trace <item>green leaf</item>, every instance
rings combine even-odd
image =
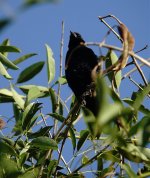
[[[36,87],[41,91],[39,92],[45,93],[45,95],[49,94],[49,89],[47,87],[34,85],[21,85],[23,86],[18,86],[18,88],[19,88],[26,94],[28,94],[29,90],[34,87]]]
[[[80,133],[80,138],[77,144],[77,151],[79,151],[83,145],[84,143],[87,139],[89,135],[89,131],[87,130],[82,130]]]
[[[134,102],[133,107],[136,109],[134,110],[138,110],[140,107],[146,95],[149,94],[150,90],[150,83],[149,85],[145,87],[142,91],[139,92],[139,94],[137,94],[137,96]]]
[[[0,51],[1,53],[8,52],[18,52],[18,53],[22,51],[18,48],[14,46],[12,46],[0,45]]]
[[[0,103],[5,103],[14,102],[14,99],[11,97],[3,95],[0,95]]]
[[[115,88],[119,89],[121,82],[122,77],[121,70],[119,70],[115,75],[115,72],[113,71],[107,74],[110,81],[112,84],[113,79],[114,80],[114,84]],[[113,65],[114,64],[118,61],[118,58],[114,51],[110,50],[109,50],[106,56],[106,61],[105,65],[106,63],[106,68],[107,68]]]
[[[104,168],[103,164],[103,160],[100,155],[97,159],[97,173],[99,177],[101,176],[101,172],[102,172]]]
[[[125,170],[129,177],[139,178],[140,177],[136,175],[133,171],[133,170],[128,164],[124,163],[124,164],[119,165]]]
[[[13,106],[14,117],[17,124],[18,120],[20,120],[22,116],[22,111],[14,101]]]
[[[34,99],[38,99],[36,98],[41,97],[45,95],[45,93],[41,92],[39,88],[35,86],[31,88],[30,87],[27,98],[27,102],[29,102]]]
[[[51,49],[48,45],[44,45],[46,46],[47,60],[47,69],[48,83],[49,83],[54,79],[55,75],[55,61],[53,57],[53,53]]]
[[[60,115],[57,113],[49,113],[51,114],[47,114],[54,118],[61,122],[62,122],[66,119],[61,115]]]
[[[145,146],[149,143],[150,135],[150,116],[146,116],[142,118],[136,125],[132,126],[132,127],[129,132],[129,136],[132,136],[137,134],[139,138],[138,137],[138,141],[137,141],[140,145]]]
[[[25,160],[26,162],[29,156],[29,153],[25,152],[20,155],[19,156],[19,163],[20,167],[23,167],[23,165],[25,162]]]
[[[27,129],[32,122],[32,118],[34,120],[33,118],[36,113],[40,108],[41,107],[41,103],[30,103],[25,109],[23,113],[22,120],[22,127],[24,130]],[[36,117],[35,119],[37,119]]]
[[[150,115],[150,110],[143,105],[142,104],[139,108],[139,111],[147,115]],[[135,101],[134,101],[129,98],[124,98],[123,101],[131,106],[133,106],[133,105]]]
[[[0,32],[9,24],[11,23],[12,19],[10,18],[3,18],[5,19],[0,19]]]
[[[89,158],[85,155],[84,154],[82,158],[82,162],[83,166],[85,163],[86,165],[89,160]]]
[[[4,89],[0,89],[0,95],[3,95],[11,97],[13,96],[12,92],[10,90],[3,88]]]
[[[98,138],[100,136],[100,132],[99,127],[97,123],[97,120],[93,114],[90,110],[86,108],[82,108],[83,112],[83,114],[85,122],[86,123],[88,128],[90,132],[93,137],[97,136]]]
[[[59,0],[26,0],[24,4],[23,3],[23,8],[33,7],[31,6],[36,5],[42,3],[47,3],[45,2],[49,3],[52,2],[50,3],[54,3],[58,1]]]
[[[17,93],[13,88],[11,85],[11,89],[13,96],[13,97],[17,105],[23,110],[24,108],[25,102],[22,97],[22,96]]]
[[[58,160],[51,160],[48,166],[49,177],[51,177],[51,176],[55,170],[56,169],[57,161]]]
[[[65,77],[64,75],[63,77],[59,77],[57,81],[56,80],[55,84],[59,84],[58,83],[62,85],[66,84],[67,82],[66,78]]]
[[[0,154],[0,177],[3,178],[11,178],[9,177],[14,178],[18,178],[18,177],[21,173],[21,171],[19,171],[17,163],[9,156],[8,156],[5,154]]]
[[[52,105],[52,112],[55,113],[56,112],[57,102],[57,98],[55,92],[51,87],[49,90],[49,92],[50,96]]]
[[[120,162],[120,156],[117,151],[113,150],[108,150],[110,151],[104,151],[104,153],[102,153],[101,157],[105,160],[107,160],[118,163]]]
[[[3,64],[4,65],[9,68],[15,70],[20,69],[14,64],[6,57],[1,53],[0,54],[0,60]]]
[[[53,126],[47,126],[45,127],[40,129],[36,132],[32,133],[28,133],[28,138],[31,139],[36,138],[40,136],[46,136],[49,132],[52,127]]]
[[[117,147],[117,149],[119,152],[120,153],[126,158],[131,161],[138,163],[143,163],[141,162],[150,163],[150,149],[137,146],[133,144],[129,143],[127,144],[126,145],[121,147]]]
[[[9,46],[10,44],[10,43],[9,39],[5,39],[2,43],[1,45],[5,46]],[[8,56],[8,52],[2,52],[3,55],[7,57]]]
[[[38,148],[42,150],[47,150],[52,149],[57,150],[58,148],[57,143],[52,139],[44,136],[40,136],[42,137],[39,137],[33,140],[32,141],[30,144],[33,148],[34,147]]]
[[[15,64],[17,64],[21,63],[26,60],[33,56],[38,55],[35,53],[31,53],[29,54],[25,54],[27,55],[22,56],[12,62]]]
[[[75,133],[73,128],[70,128],[69,131],[70,137],[72,142],[73,150],[75,150],[76,146],[76,140]]]
[[[7,79],[12,79],[12,77],[10,76],[5,68],[1,62],[0,63],[0,74],[2,75]]]
[[[13,156],[11,155],[16,156],[16,152],[14,148],[10,145],[3,141],[0,141],[0,152],[1,154],[4,153],[8,155],[10,155]]]
[[[18,177],[16,178],[37,178],[38,176],[39,168],[38,167],[36,168],[28,169],[24,172],[26,173],[24,173]]]
[[[123,108],[121,104],[119,103],[113,103],[115,104],[110,104],[108,105],[104,108],[103,109],[101,112],[102,113],[99,113],[98,119],[98,123],[101,128],[102,128],[106,125],[111,121],[115,119],[119,116],[120,116],[121,112],[123,115]]]
[[[42,69],[44,65],[44,61],[40,61],[40,62],[35,63],[23,70],[20,74],[18,78],[17,83],[22,83],[27,81],[31,79],[39,73]]]

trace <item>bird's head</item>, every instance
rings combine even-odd
[[[85,43],[85,42],[80,34],[76,32],[71,32],[70,30],[70,38],[68,47],[71,48],[73,48],[81,44],[81,43]]]

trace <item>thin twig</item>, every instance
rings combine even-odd
[[[147,86],[148,84],[148,82],[145,76],[138,63],[135,59],[136,58],[132,57],[134,63],[137,68],[137,69],[141,76],[143,80],[145,85]]]
[[[73,92],[71,95],[67,97],[64,103],[66,103],[72,98],[73,94]]]
[[[61,146],[58,159],[57,161],[57,165],[59,165],[59,162],[61,158],[64,145],[67,138],[67,135],[71,125],[71,122],[66,129],[65,131],[63,140]],[[54,178],[58,177],[57,176],[57,168],[54,173]],[[56,165],[56,167],[57,167],[57,166]]]
[[[85,163],[81,165],[76,169],[73,171],[71,175],[77,172],[84,167],[90,163],[91,163],[97,159],[99,155],[100,156],[103,152],[103,151],[107,149],[109,146],[108,144],[105,148],[104,148],[94,156]]]
[[[98,16],[100,17],[98,17],[101,21],[102,22],[114,33],[121,42],[123,42],[123,41],[119,34],[103,19],[111,16],[109,14],[108,16],[102,17]]]
[[[130,70],[130,71],[125,74],[124,75],[122,78],[122,80],[129,76],[134,72],[137,71],[137,67],[134,67],[134,68]],[[139,64],[140,67],[144,66],[143,62],[142,64]],[[149,61],[150,61],[150,59],[146,60]],[[133,63],[133,62],[132,61],[132,63]]]
[[[65,102],[65,100],[64,102],[60,96],[58,96],[58,95],[56,91],[54,91],[56,96],[59,97],[59,101],[60,101],[62,105],[66,108],[67,112],[69,112],[69,110]]]
[[[71,122],[72,114],[76,111],[80,109],[80,104],[77,102],[76,102],[70,112],[67,117],[62,124],[55,135],[54,138],[57,139],[59,135],[65,126],[69,124]]]
[[[120,48],[115,46],[102,43],[94,42],[87,42],[84,44],[88,46],[89,45],[93,45],[105,48],[114,50],[118,51],[123,52],[123,48]],[[133,51],[129,51],[128,53],[131,57],[132,56],[140,61],[149,67],[150,67],[150,63],[145,59],[134,53]]]
[[[67,124],[67,126],[64,132],[64,136],[60,150],[59,157],[58,158],[57,165],[59,165],[59,163],[62,153],[65,142],[67,138],[68,132],[72,124],[75,119],[73,118],[75,117],[77,112],[79,111],[80,107],[80,105],[78,103],[78,101],[75,105],[75,107],[73,107],[73,111],[72,109],[69,115],[67,120],[66,118],[66,122],[67,121],[65,125]],[[57,132],[57,135],[55,135],[55,141],[58,137],[60,132],[61,131]],[[56,178],[57,174],[57,170],[55,170],[54,174],[54,178]],[[60,128],[62,128],[61,126]]]
[[[136,81],[131,78],[131,76],[128,77],[130,81],[136,85],[139,89],[143,90],[143,89]],[[150,98],[150,97],[149,93],[147,96]]]
[[[61,35],[60,50],[60,64],[59,77],[62,77],[62,71],[63,57],[63,52],[64,38],[64,23],[62,20],[62,30]],[[60,96],[61,92],[60,94],[61,89],[60,91],[61,87],[61,85],[59,82],[58,85],[57,98],[57,102],[56,113],[60,112],[59,111],[60,100]],[[57,130],[57,121],[58,120],[54,119],[54,125],[53,136]]]
[[[148,47],[148,45],[146,45],[146,46],[139,50],[134,53],[138,53],[142,51],[147,49]]]
[[[63,162],[69,173],[71,173],[71,170],[67,164],[67,163],[62,155],[62,153],[60,157],[60,158]],[[41,166],[38,177],[39,178],[43,177],[42,176],[45,164],[45,160],[42,165]],[[40,109],[41,116],[45,126],[47,126],[47,124],[44,116],[43,115],[41,110]],[[46,161],[48,159],[52,152],[52,150],[49,150],[46,155],[45,158]],[[49,137],[52,138],[52,135],[49,131]],[[60,150],[58,149],[57,151],[60,156]]]

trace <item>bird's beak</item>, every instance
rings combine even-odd
[[[70,30],[70,35],[75,36],[73,37],[77,37],[76,33],[75,33],[71,31]]]

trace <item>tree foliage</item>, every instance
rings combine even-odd
[[[0,44],[0,73],[8,82],[8,87],[0,88],[0,101],[1,105],[5,103],[12,105],[13,116],[11,119],[1,116],[0,123],[1,134],[6,128],[8,123],[13,120],[15,124],[9,130],[9,134],[3,134],[0,138],[0,178],[24,178],[69,177],[86,177],[86,173],[96,177],[133,177],[137,178],[150,176],[150,150],[149,146],[150,136],[150,110],[144,106],[144,99],[150,96],[150,84],[139,84],[139,88],[137,92],[133,92],[131,88],[127,89],[132,91],[133,95],[126,98],[122,98],[119,88],[123,80],[126,75],[122,76],[122,71],[125,66],[120,65],[121,60],[127,63],[128,55],[126,59],[122,57],[127,49],[123,49],[119,58],[114,49],[107,46],[108,51],[102,59],[102,63],[106,66],[102,70],[102,74],[97,80],[97,90],[99,102],[99,114],[97,118],[86,108],[82,108],[73,95],[68,98],[72,98],[67,102],[60,97],[66,92],[66,81],[65,77],[61,75],[55,77],[55,59],[54,59],[52,50],[47,44],[45,48],[47,59],[44,61],[39,61],[32,64],[19,72],[19,64],[37,54],[33,53],[24,55],[12,61],[9,58],[9,53],[22,53],[18,47],[10,46],[8,38]],[[32,85],[27,83],[38,74],[39,78],[41,70],[47,70],[47,86]],[[84,119],[85,127],[83,130],[77,130],[76,125],[80,119]],[[44,110],[47,103],[51,109],[49,112]],[[126,39],[128,44],[123,44],[130,46],[131,38],[126,38],[123,43]],[[39,2],[37,1],[26,1],[27,5]],[[67,162],[66,159],[68,155],[72,158]],[[128,29],[123,33],[127,32],[130,37]],[[63,152],[67,152],[63,158]],[[130,56],[134,57],[134,53]],[[47,65],[46,69],[43,66]]]

